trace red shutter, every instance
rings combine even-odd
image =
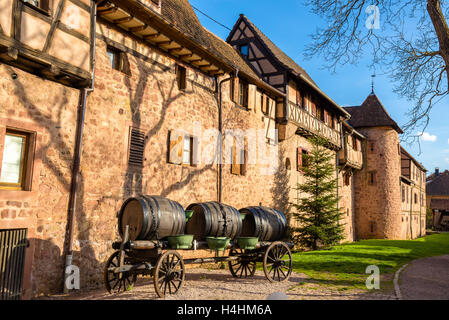
[[[325,124],[329,125],[329,115],[327,111],[325,109],[324,112],[324,120]]]

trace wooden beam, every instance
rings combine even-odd
[[[130,16],[117,19],[113,20],[113,23],[116,24],[120,24],[128,22],[134,19],[134,18],[131,14]]]
[[[206,64],[197,64],[197,66],[201,68],[211,66],[211,63],[210,63],[206,61]]]
[[[61,69],[56,66],[52,64],[48,67],[42,69],[41,72],[43,74],[47,76],[54,77],[59,77],[57,76],[61,75]]]
[[[63,9],[65,4],[65,0],[60,0],[60,1],[56,10],[53,22],[52,23],[49,31],[43,48],[43,52],[48,52],[49,49],[51,44],[54,37],[55,31],[59,23],[62,12],[62,8]]]
[[[161,34],[162,33],[158,32],[157,33],[144,36],[144,39],[147,40],[152,40],[158,38]]]
[[[98,9],[97,10],[100,15],[104,15],[112,13],[114,13],[120,9],[116,6],[112,6],[114,7],[102,10]]]
[[[4,60],[9,62],[17,60],[19,51],[18,50],[18,49],[13,47],[10,47],[6,48],[2,49],[4,50],[0,50],[0,57]]]
[[[200,66],[200,69],[207,71],[212,71],[219,70],[219,68],[214,65],[210,65],[206,66]]]
[[[146,25],[141,26],[131,27],[130,26],[129,31],[133,33],[145,30],[148,26]]]
[[[213,75],[221,75],[225,74],[223,70],[214,70],[216,71],[211,71],[210,74]]]
[[[164,45],[169,45],[174,41],[170,40],[165,41],[155,42],[155,44],[159,46]]]
[[[193,55],[193,53],[189,54],[187,54],[179,55],[180,60],[181,59],[183,59],[187,60],[187,59],[192,57]]]
[[[173,54],[178,55],[181,53],[184,48],[181,46],[180,46],[176,48],[172,48],[168,50],[169,52],[169,53]],[[175,52],[178,51],[178,53]]]

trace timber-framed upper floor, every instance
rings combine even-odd
[[[2,0],[0,7],[0,61],[15,66],[42,77],[73,87],[85,87],[89,85],[92,77],[93,49],[92,36],[94,13],[93,3],[89,0]]]

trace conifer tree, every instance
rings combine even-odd
[[[337,182],[335,175],[334,157],[325,146],[327,140],[317,137],[311,137],[312,148],[309,154],[303,154],[302,169],[305,179],[304,183],[298,184],[297,189],[301,192],[301,196],[297,203],[291,203],[295,209],[293,215],[298,223],[298,227],[294,228],[295,234],[294,239],[295,243],[316,250],[320,244],[327,246],[336,244],[344,238],[343,231],[344,233],[343,225],[339,223],[343,213],[338,209]]]

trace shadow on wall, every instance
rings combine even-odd
[[[147,62],[142,61],[138,58],[133,57],[132,73],[137,73],[138,77],[125,77],[124,81],[128,91],[133,125],[138,128],[142,125],[142,113],[147,105],[143,105],[145,92],[149,87],[149,79],[152,84],[151,89],[157,88],[158,94],[162,98],[160,114],[156,123],[149,130],[145,132],[145,149],[151,139],[159,133],[166,119],[167,113],[172,106],[179,98],[195,94],[196,87],[192,84],[192,89],[188,89],[174,93],[176,90],[177,82],[174,78],[168,86],[157,77],[171,72],[171,68],[153,61],[149,67]],[[123,198],[124,200],[132,196],[145,194],[150,184],[160,185],[160,181],[153,181],[152,176],[146,175],[145,186],[143,182],[144,173],[143,172],[144,166],[130,166],[128,163],[126,171],[125,181],[123,189]],[[186,186],[192,181],[194,177],[213,169],[215,165],[211,164],[195,170],[187,170],[187,174],[183,174],[181,180],[176,182],[169,186],[165,187],[160,191],[159,195],[166,197],[174,191],[181,189]],[[162,149],[160,154],[151,154],[155,157],[159,156],[159,159],[150,159],[153,161],[165,162],[166,156]]]
[[[278,168],[274,176],[274,184],[271,189],[272,197],[274,208],[279,210],[284,213],[287,219],[288,226],[290,226],[292,216],[290,211],[291,207],[290,200],[289,202],[290,186],[289,182],[290,180],[290,174],[284,161],[286,152],[285,147],[281,146],[279,148],[279,163]]]
[[[56,113],[55,117],[50,117],[42,112],[38,106],[32,102],[34,98],[30,98],[28,90],[34,90],[34,88],[27,86],[18,79],[12,81],[14,88],[14,95],[25,108],[28,116],[35,123],[43,127],[47,128],[46,132],[49,136],[46,144],[41,140],[41,148],[34,153],[42,155],[42,165],[51,172],[53,177],[58,180],[62,197],[69,194],[71,181],[67,174],[67,168],[71,168],[73,164],[73,150],[63,138],[68,136],[59,129],[65,127],[63,112],[68,109],[76,110],[77,104],[68,100],[72,90],[63,87],[48,104],[52,106]],[[64,242],[61,246],[50,240],[32,239],[36,245],[34,253],[31,278],[33,295],[58,293],[62,291],[63,287],[65,257],[67,248],[67,230],[61,234],[54,233],[50,236],[63,237],[57,239],[57,243]],[[81,175],[78,187],[76,215],[76,224],[78,238],[83,244],[79,252],[74,252],[74,265],[83,266],[80,270],[81,274],[81,289],[87,282],[94,273],[97,279],[102,279],[96,272],[101,270],[104,264],[96,261],[94,250],[91,246],[90,231],[86,226],[88,222],[84,208],[84,182]],[[60,224],[55,222],[49,227],[43,219],[42,225],[36,226],[44,230],[48,227],[53,229]],[[16,71],[11,67],[5,66],[6,72],[11,74]],[[61,221],[68,218],[68,207],[65,215],[61,215]],[[46,205],[39,202],[39,207]],[[58,164],[53,159],[58,159]],[[44,207],[38,210],[46,210]]]

